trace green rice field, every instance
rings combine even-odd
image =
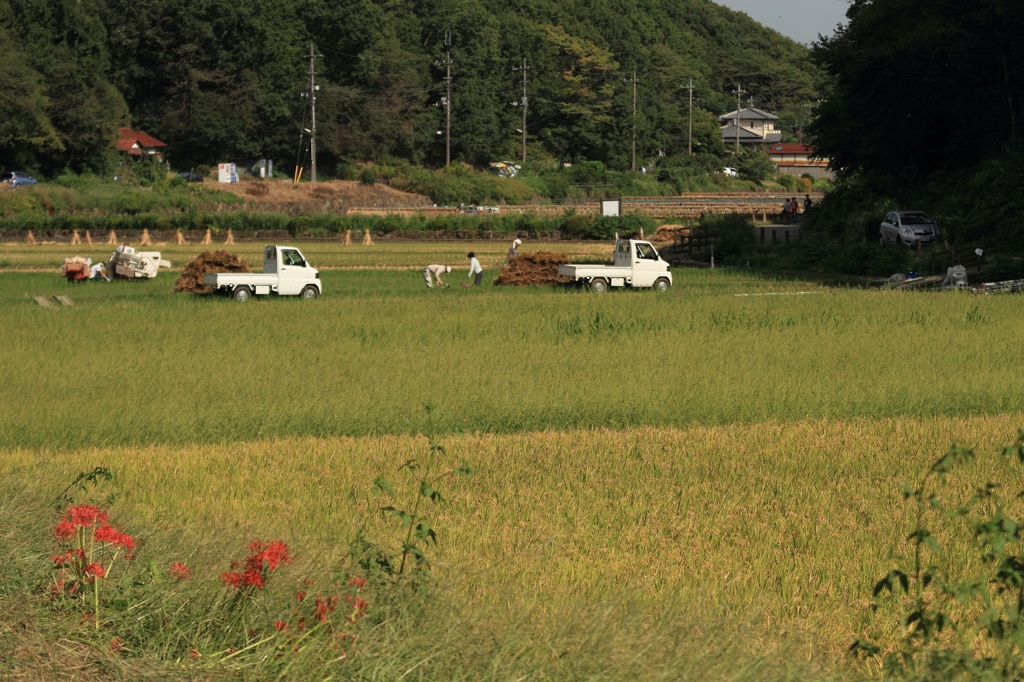
[[[0,245],[0,314],[4,359],[0,367],[0,515],[10,532],[0,536],[0,565],[19,578],[0,586],[0,608],[37,624],[23,631],[0,625],[0,671],[70,670],[78,646],[96,646],[92,635],[70,635],[17,587],[46,577],[51,503],[80,473],[104,466],[114,477],[86,494],[101,495],[124,525],[147,537],[136,563],[187,557],[196,587],[213,596],[227,561],[255,537],[282,537],[297,553],[287,579],[351,563],[356,537],[396,551],[402,540],[401,524],[378,510],[389,503],[373,483],[381,475],[394,482],[398,501],[419,484],[399,467],[410,459],[434,475],[468,462],[473,473],[442,478],[445,503],[427,508],[438,542],[425,550],[431,563],[429,592],[403,601],[382,587],[372,594],[361,654],[317,667],[307,658],[289,668],[226,651],[225,640],[185,625],[156,642],[129,616],[108,626],[140,642],[132,655],[100,656],[105,670],[120,676],[354,679],[860,679],[880,676],[879,668],[844,655],[856,636],[893,637],[898,622],[867,611],[873,585],[904,553],[913,513],[899,492],[954,443],[976,449],[979,459],[951,477],[952,490],[963,493],[984,478],[1019,486],[1020,469],[996,454],[1024,425],[1024,373],[1018,356],[1024,321],[1021,296],[840,288],[720,269],[675,270],[669,292],[493,287],[505,242],[407,242],[370,245],[298,244],[321,273],[325,294],[314,302],[287,298],[248,301],[172,293],[177,270],[204,246],[159,247],[175,267],[151,281],[67,284],[56,271],[69,246]],[[609,245],[526,242],[519,250],[557,250],[588,260],[610,255]],[[419,270],[428,262],[451,263],[450,289],[427,290]],[[485,287],[463,290],[470,249],[485,266]],[[75,305],[40,307],[33,297],[68,295]],[[222,247],[256,262],[260,243]],[[76,643],[58,657],[44,652],[66,640]],[[76,255],[106,258],[106,246]],[[264,609],[285,598],[268,590]]]

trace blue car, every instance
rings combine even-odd
[[[13,171],[5,174],[4,177],[3,182],[10,185],[12,189],[21,186],[36,184],[36,179],[27,173],[23,172]]]

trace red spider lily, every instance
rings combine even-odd
[[[60,540],[68,539],[76,532],[76,527],[71,523],[66,521],[62,521],[55,527],[54,536]]]
[[[55,577],[53,593],[55,597],[77,596],[84,608],[90,595],[93,612],[89,617],[98,629],[100,625],[100,582],[108,576],[122,551],[126,552],[124,559],[132,558],[131,552],[135,547],[135,540],[109,523],[107,513],[98,507],[86,504],[66,508],[54,530],[54,536],[60,545],[61,552],[50,558],[59,574]]]
[[[366,578],[355,576],[349,580],[349,585],[357,588],[357,590],[365,587],[367,583]]]
[[[286,630],[288,626],[286,622],[280,619],[275,619],[274,626],[277,631],[281,631]]]
[[[72,564],[77,559],[85,561],[85,552],[81,549],[73,548],[65,551],[64,553],[51,557],[51,559],[54,563],[55,567],[63,567]]]
[[[282,564],[291,562],[287,544],[279,541],[268,542],[254,541],[250,544],[250,554],[244,562],[245,569],[241,572],[235,571],[225,573],[221,576],[225,583],[237,590],[242,587],[250,586],[260,590],[265,587],[267,576]],[[231,562],[232,569],[239,567],[237,562]]]
[[[75,507],[71,507],[65,511],[64,520],[76,527],[94,526],[107,520],[107,516],[106,512],[95,506],[86,504]]]
[[[123,642],[120,637],[115,636],[111,640],[110,645],[110,649],[115,653],[121,653],[125,651],[125,646],[124,648]]]
[[[298,590],[296,593],[296,599],[298,602],[302,602],[305,598],[307,593],[303,590]]]
[[[173,562],[169,571],[172,577],[181,580],[188,579],[191,577],[189,568],[184,563],[175,561]]]
[[[315,617],[321,622],[327,622],[329,614],[335,610],[339,598],[337,595],[323,600],[320,595],[317,595],[315,601],[316,602]]]
[[[122,533],[112,526],[106,523],[94,530],[94,536],[95,540],[119,546],[129,550],[134,549],[134,540],[126,534]]]
[[[276,541],[265,543],[259,541],[255,541],[250,544],[250,556],[247,561],[247,566],[251,568],[256,567],[263,568],[265,564],[267,569],[271,571],[276,570],[281,563],[290,563],[291,559],[289,553],[287,544],[280,541]]]

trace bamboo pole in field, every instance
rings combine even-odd
[[[143,230],[143,232],[139,242],[140,246],[148,246],[153,245],[147,228]]]
[[[369,230],[364,230],[363,245],[373,245],[373,241]]]
[[[118,241],[116,233],[114,230],[111,230],[106,244],[117,245]]]
[[[227,235],[224,243],[227,245],[232,245],[235,243],[231,227],[227,230]]]
[[[86,244],[91,245],[89,246],[93,245],[93,242],[90,231],[86,231],[85,234],[85,240]]]
[[[25,241],[26,245],[35,245],[37,244],[36,240],[32,231],[30,230],[27,235]]]
[[[351,234],[352,230],[348,228],[345,232],[343,240],[343,245],[351,245],[352,243]]]
[[[204,245],[208,245],[212,244],[211,230],[208,228],[203,239],[201,243]]]
[[[79,231],[74,229],[70,242],[72,245],[81,244],[82,242]]]
[[[181,230],[177,230],[176,240],[176,244],[183,245],[188,243],[182,234]]]

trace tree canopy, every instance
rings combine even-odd
[[[600,161],[613,168],[628,169],[634,128],[639,160],[686,154],[689,78],[696,85],[693,130],[701,150],[721,151],[715,117],[736,107],[728,91],[740,82],[760,107],[792,118],[821,93],[822,76],[803,46],[709,0],[512,0],[498,4],[476,0],[374,1],[282,0],[31,0],[0,0],[0,42],[5,48],[4,86],[0,93],[0,163],[22,165],[48,173],[95,169],[107,162],[117,126],[139,128],[169,143],[167,156],[178,168],[238,157],[268,157],[285,168],[301,157],[299,143],[310,116],[308,91],[311,64],[318,89],[316,99],[318,163],[327,172],[353,161],[396,160],[443,166],[445,137],[437,133],[450,106],[452,160],[474,164],[519,157],[521,140],[522,73],[512,70],[526,62],[528,155],[533,159]],[[451,101],[443,102],[447,89],[445,59],[451,57]],[[633,73],[638,91],[635,118],[632,97]]]

